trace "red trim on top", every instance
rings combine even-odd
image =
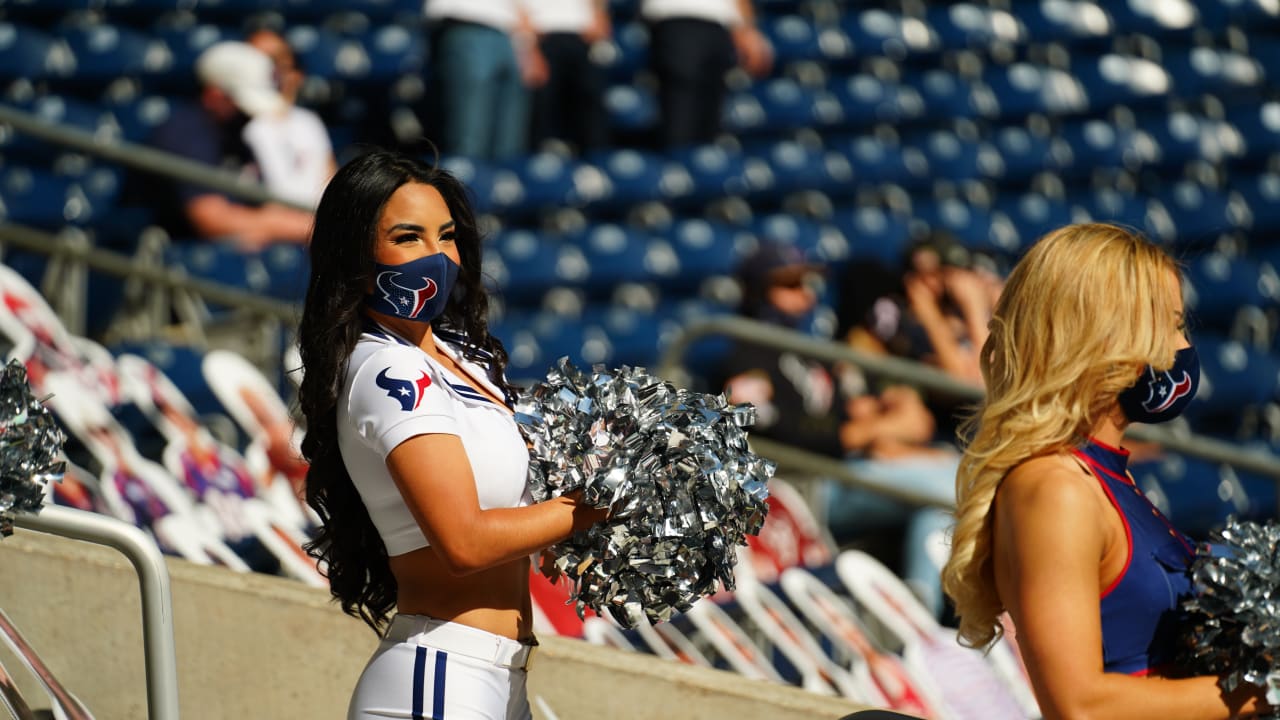
[[[1126,449],[1112,446],[1106,443],[1101,441],[1091,435],[1088,439],[1091,443],[1096,445],[1102,448],[1128,457],[1130,455],[1130,451]]]
[[[1087,462],[1095,471],[1099,471],[1111,478],[1127,485],[1137,487],[1132,478],[1128,474],[1122,475],[1116,473],[1108,468],[1088,459]]]
[[[1140,670],[1139,670],[1128,673],[1129,676],[1138,677],[1144,677],[1148,676],[1152,672],[1152,668],[1145,668]]]
[[[1089,456],[1080,450],[1076,449],[1072,451],[1083,460],[1094,472],[1095,477],[1122,521],[1126,537],[1127,551],[1126,559],[1122,570],[1100,594],[1100,599],[1106,597],[1116,588],[1126,575],[1132,561],[1133,547],[1132,532],[1126,516],[1107,484],[1097,474],[1098,469],[1106,472],[1106,469],[1095,464]],[[1108,474],[1114,476],[1114,472]]]

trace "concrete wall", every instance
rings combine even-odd
[[[232,572],[171,560],[181,710],[184,720],[258,718],[323,720],[344,718],[349,693],[377,640],[370,630],[329,603],[327,594],[281,578]],[[0,540],[0,605],[58,677],[102,720],[146,718],[145,682],[138,583],[128,561],[114,550],[18,529],[14,536]],[[836,719],[861,708],[857,705],[727,673],[671,663],[649,656],[616,651],[552,636],[543,640],[529,683],[536,717],[546,718],[537,701],[539,697],[559,720],[655,718],[769,718],[779,720]],[[0,659],[33,707],[48,707],[44,695],[8,651],[0,647]]]

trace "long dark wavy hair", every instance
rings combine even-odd
[[[432,325],[464,336],[462,355],[488,369],[489,378],[511,399],[513,391],[505,379],[506,353],[501,343],[489,334],[487,322],[488,299],[481,280],[481,239],[464,185],[448,172],[401,154],[376,150],[343,165],[327,186],[316,212],[310,248],[310,279],[299,330],[299,346],[304,373],[298,398],[307,428],[300,450],[310,465],[306,480],[306,499],[323,524],[306,550],[321,562],[333,594],[346,613],[360,618],[378,633],[386,626],[397,596],[397,582],[392,574],[386,549],[347,471],[338,446],[337,407],[349,359],[364,326],[363,302],[373,277],[377,228],[385,205],[396,190],[407,183],[427,184],[440,192],[454,220],[460,267],[455,288],[441,316]]]

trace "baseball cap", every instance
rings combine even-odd
[[[803,251],[793,245],[775,242],[766,242],[758,247],[756,251],[744,259],[739,271],[741,278],[748,283],[760,287],[766,287],[772,284],[798,278],[811,273],[825,271],[825,266],[808,259]]]
[[[241,111],[252,118],[278,112],[287,104],[276,88],[273,63],[267,55],[247,43],[234,41],[225,41],[213,44],[200,55],[196,63],[196,74],[202,84],[216,87],[224,91]]]

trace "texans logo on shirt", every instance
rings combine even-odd
[[[407,412],[416,409],[421,401],[425,390],[432,383],[425,371],[420,371],[420,377],[415,380],[409,380],[390,377],[387,373],[390,367],[386,367],[376,377],[377,386],[387,391],[388,396],[400,402],[402,410]]]
[[[1169,408],[1179,399],[1187,395],[1192,389],[1192,379],[1186,371],[1181,371],[1181,379],[1175,380],[1171,372],[1157,372],[1148,367],[1149,378],[1148,383],[1149,394],[1147,399],[1142,403],[1145,410],[1151,413],[1159,413]]]
[[[430,278],[422,277],[426,284],[420,288],[409,288],[394,282],[402,273],[394,271],[385,271],[377,275],[376,284],[383,295],[384,299],[399,308],[401,317],[416,317],[421,311],[427,302],[436,296],[438,289],[437,283]]]

